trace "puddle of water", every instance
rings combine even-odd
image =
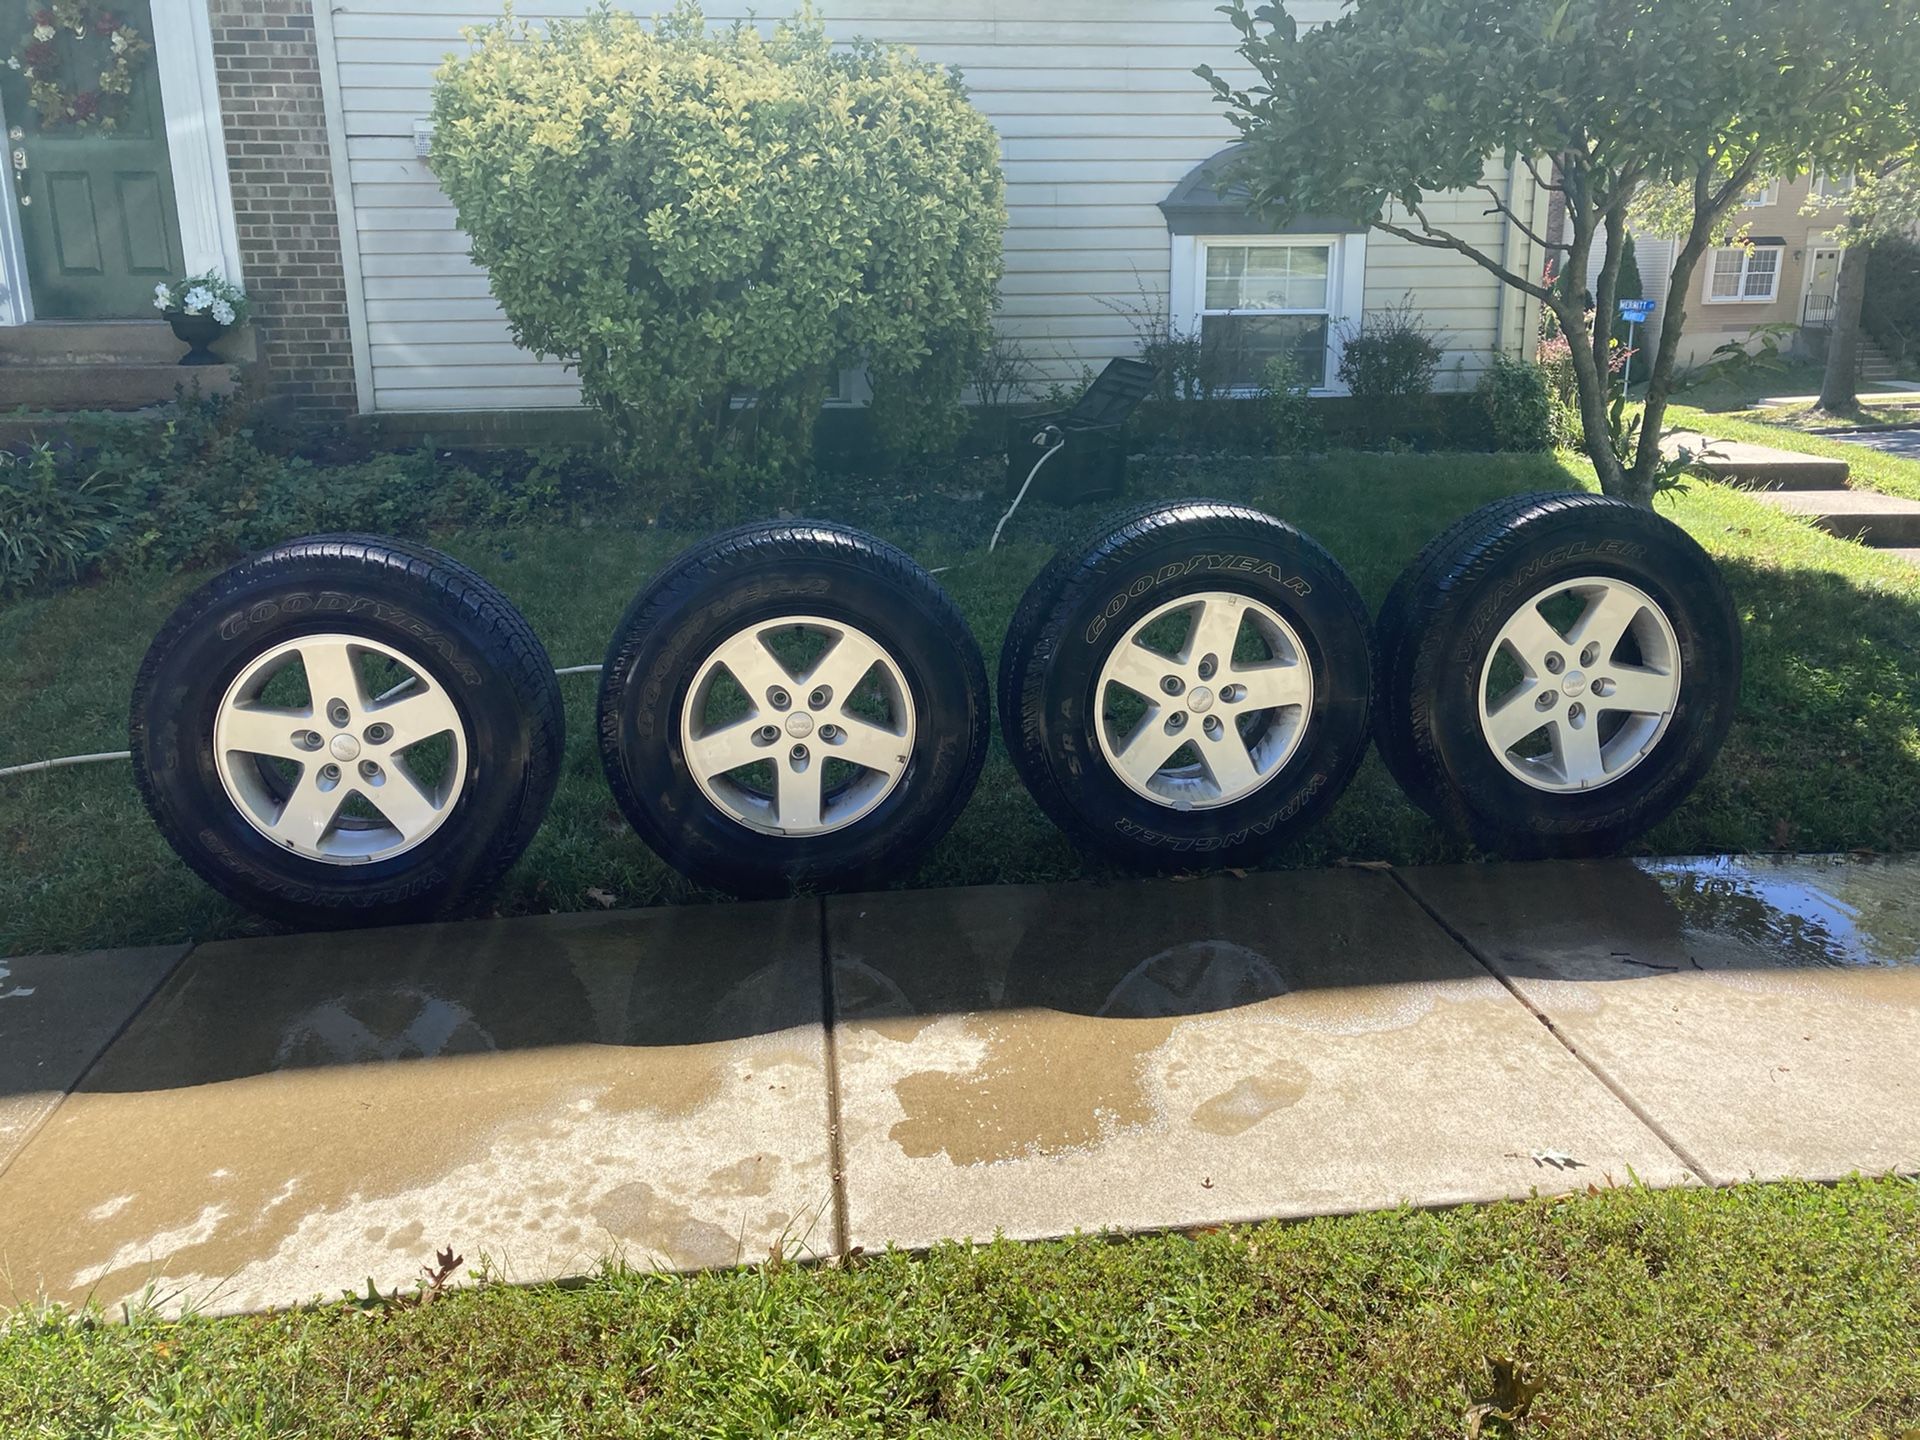
[[[1812,968],[1920,965],[1920,860],[1867,861],[1832,857],[1704,857],[1635,862],[1661,886],[1688,931],[1709,940],[1729,941],[1762,947],[1783,963]]]

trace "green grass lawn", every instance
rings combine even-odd
[[[1662,506],[1720,559],[1743,613],[1748,665],[1739,721],[1718,766],[1677,815],[1645,839],[1649,851],[1913,849],[1920,837],[1920,570],[1815,532],[1731,490],[1700,482]],[[0,954],[252,933],[261,923],[215,896],[170,855],[140,806],[124,763],[0,780]],[[1338,455],[1311,462],[1143,460],[1133,471],[1134,496],[1214,495],[1249,501],[1302,525],[1347,564],[1371,605],[1422,544],[1457,515],[1504,493],[1593,483],[1584,462],[1567,455]],[[123,579],[0,606],[0,766],[60,754],[124,748],[126,695],[143,650],[168,610],[202,575]],[[631,593],[694,534],[553,526],[450,536],[439,543],[489,576],[527,613],[559,666],[596,662]],[[992,556],[983,547],[1001,508],[996,495],[961,486],[900,495],[882,486],[811,503],[807,511],[866,525],[902,543],[951,587],[992,663],[1017,598],[1057,544],[1092,517],[1039,506],[1021,512]],[[562,782],[547,824],[496,895],[500,914],[588,908],[595,889],[624,907],[701,898],[631,835],[606,790],[593,741],[594,677],[565,678],[569,739]],[[953,831],[905,883],[927,885],[1056,880],[1096,873],[1044,819],[1019,785],[997,740],[977,794]],[[1465,854],[1404,800],[1372,757],[1329,819],[1270,863],[1302,867],[1344,858],[1423,863]]]
[[[107,1324],[55,1315],[0,1320],[0,1433],[10,1437],[192,1437],[196,1440],[648,1436],[1225,1437],[1278,1435],[1348,1440],[1517,1435],[1569,1440],[1708,1436],[1729,1440],[1895,1440],[1920,1424],[1920,1185],[1894,1179],[1656,1192],[1633,1188],[1440,1212],[1398,1212],[1133,1239],[940,1247],[925,1256],[875,1255],[844,1267],[764,1266],[686,1278],[609,1273],[575,1288],[484,1285],[424,1303],[361,1309],[341,1303],[262,1316]],[[1494,1361],[1517,1362],[1540,1388],[1525,1420],[1469,1428],[1475,1408],[1504,1398],[1488,1376]]]

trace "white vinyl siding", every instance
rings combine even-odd
[[[1241,84],[1253,77],[1237,65],[1236,34],[1213,0],[1056,0],[1042,8],[1020,0],[842,0],[825,13],[831,34],[911,43],[925,59],[961,66],[971,95],[1001,135],[1009,214],[999,327],[1032,356],[1043,382],[1070,379],[1136,349],[1141,312],[1168,303],[1171,244],[1158,204],[1189,169],[1238,138],[1193,67],[1206,62]],[[579,392],[569,371],[517,350],[426,163],[414,153],[414,125],[429,114],[432,77],[442,56],[462,50],[461,28],[490,22],[500,12],[487,0],[335,0],[316,18],[330,28],[352,203],[343,219],[361,259],[358,329],[372,383],[362,406],[384,411],[573,405]],[[1410,290],[1469,384],[1495,345],[1498,320],[1509,352],[1524,344],[1524,306],[1470,261],[1375,234],[1367,247],[1366,293],[1384,305]],[[1478,194],[1435,197],[1429,213],[1498,252],[1502,228]],[[590,0],[526,0],[515,13],[532,20],[584,13]],[[1510,234],[1512,268],[1536,274],[1540,264],[1516,230]],[[1311,0],[1296,9],[1310,22],[1337,16],[1340,0]],[[709,8],[709,23],[724,26],[745,9],[719,0]],[[793,11],[792,0],[768,0],[755,8],[762,22]]]

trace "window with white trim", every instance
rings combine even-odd
[[[1856,179],[1854,172],[1850,171],[1839,175],[1820,174],[1816,177],[1814,185],[1815,194],[1822,199],[1837,199],[1851,194],[1855,187]]]
[[[1262,385],[1269,361],[1282,355],[1292,358],[1299,373],[1316,389],[1326,385],[1334,311],[1337,240],[1223,240],[1199,239],[1198,324],[1201,339],[1221,380],[1237,389]]]
[[[1713,251],[1705,298],[1708,303],[1765,302],[1777,298],[1783,249],[1777,246],[1734,246]]]
[[[1742,209],[1762,208],[1777,203],[1779,195],[1779,181],[1775,179],[1754,185],[1746,192],[1741,201]]]

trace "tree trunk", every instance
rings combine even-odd
[[[1818,404],[1820,410],[1843,414],[1857,409],[1858,403],[1856,379],[1867,260],[1865,244],[1848,245],[1841,253],[1825,368]]]

